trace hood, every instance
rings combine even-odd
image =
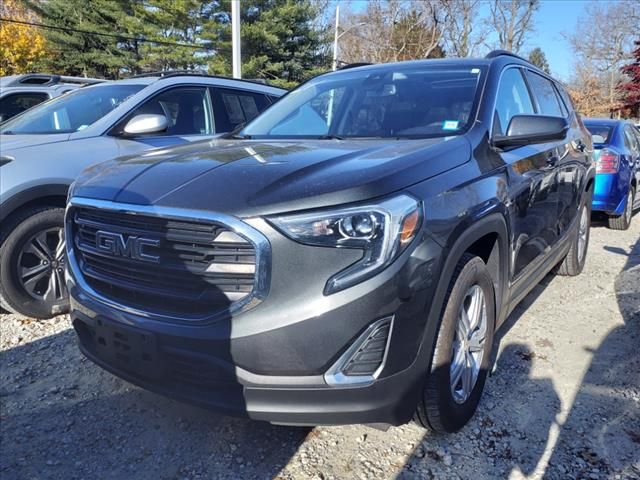
[[[70,138],[70,133],[60,133],[58,134],[0,134],[0,147],[2,151],[2,154],[9,154],[13,151],[23,148],[66,141]]]
[[[470,145],[464,136],[415,140],[316,140],[292,141],[214,140],[150,152],[134,157],[124,157],[100,164],[85,170],[74,186],[74,195],[117,202],[216,211],[238,216],[262,215],[342,204],[370,199],[394,192],[465,163],[470,157]]]

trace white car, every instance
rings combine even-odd
[[[212,137],[232,130],[256,116],[287,91],[256,82],[180,72],[156,74],[84,87],[31,108],[0,125],[0,307],[39,319],[67,310],[68,302],[64,285],[64,265],[62,229],[64,210],[68,188],[82,170],[90,165],[125,155],[136,154],[155,147],[164,147]]]

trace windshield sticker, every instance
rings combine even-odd
[[[447,120],[443,122],[442,129],[447,131],[456,130],[458,129],[459,121]]]
[[[473,68],[472,70],[471,68],[471,73],[474,74],[478,74],[480,73],[480,69],[478,68]]]

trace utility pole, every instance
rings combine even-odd
[[[338,44],[339,36],[340,38],[339,31],[339,5],[336,5],[335,26],[334,40],[333,53],[332,70],[335,71],[337,70],[337,64]]]
[[[240,22],[240,0],[231,0],[232,40],[232,66],[233,78],[241,79],[241,45]]]

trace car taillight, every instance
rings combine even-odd
[[[597,161],[596,168],[596,173],[617,173],[619,164],[619,155],[615,152],[611,150],[607,149],[603,149],[600,153],[600,155]]]

